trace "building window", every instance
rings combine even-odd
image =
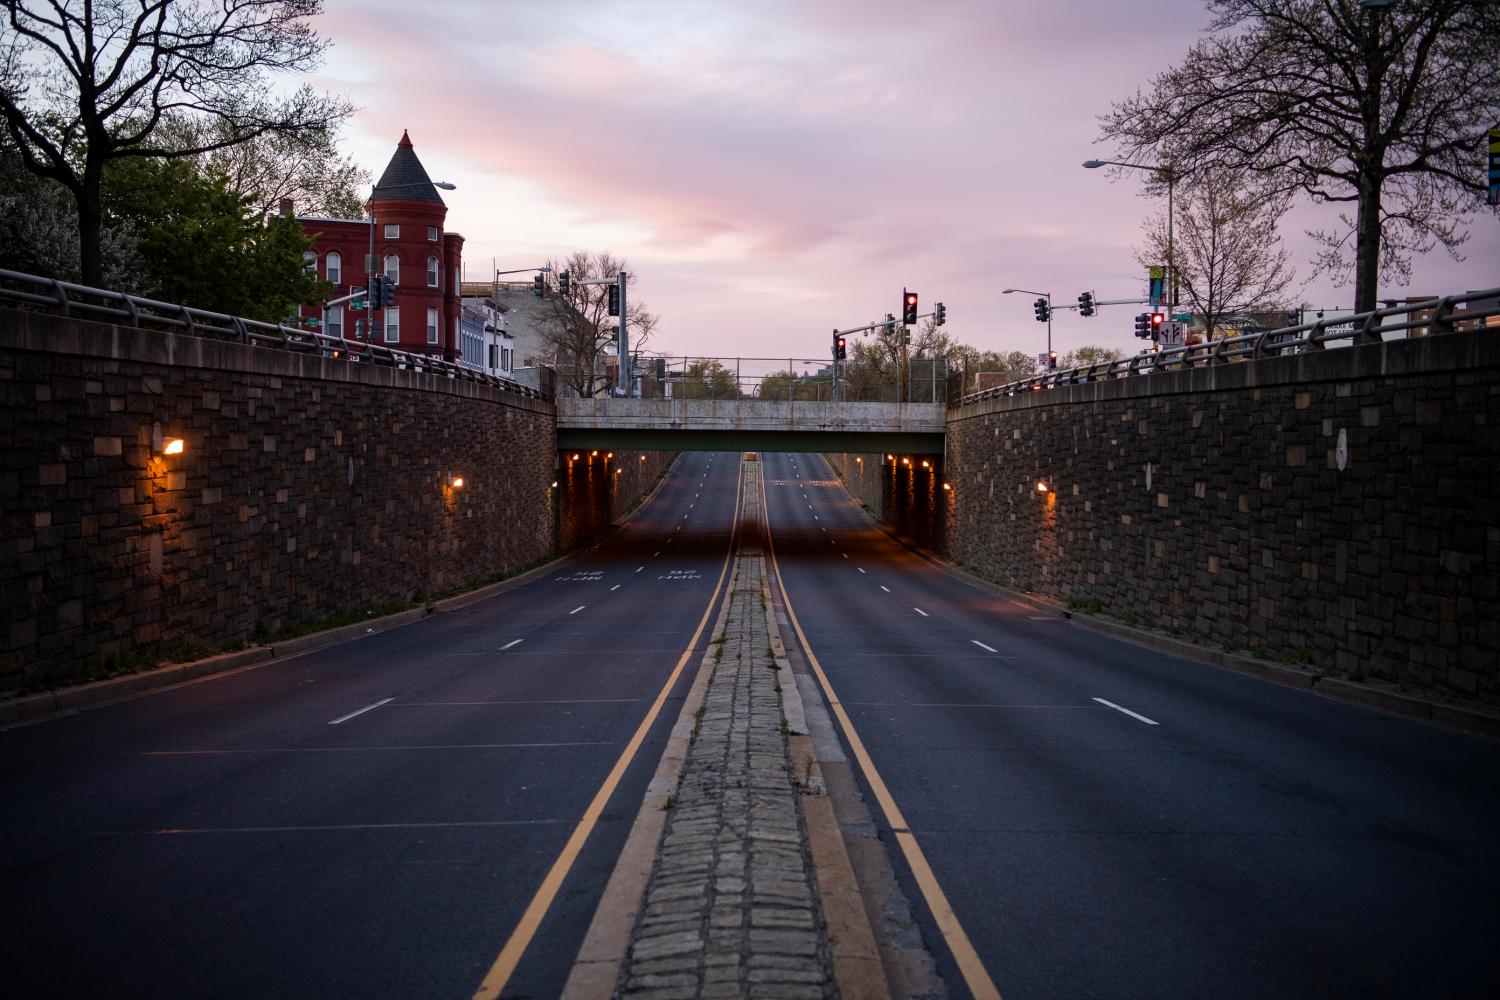
[[[489,357],[488,366],[491,370],[495,370],[499,368],[499,360],[497,356],[499,350],[498,345],[492,344],[489,347]]]
[[[384,310],[384,338],[386,343],[399,343],[399,307],[389,307]]]
[[[326,334],[331,337],[343,339],[344,335],[343,324],[343,307],[335,307],[326,311]]]
[[[303,253],[304,268],[307,273],[316,277],[317,273],[317,254],[313,251],[307,251]]]
[[[325,258],[325,275],[328,281],[337,285],[342,281],[341,264],[341,256],[338,252],[334,251],[328,253]]]
[[[439,287],[440,274],[439,263],[438,259],[434,256],[427,257],[427,283],[428,287],[433,288]]]
[[[509,349],[502,349],[502,370],[508,372],[513,371],[513,350]]]
[[[437,227],[428,226],[427,231],[427,238],[429,242],[437,242],[439,238],[439,231]]]
[[[384,224],[384,238],[389,239],[399,239],[400,235],[400,228],[398,224]]]
[[[427,344],[438,344],[439,326],[438,309],[429,307],[427,310]]]
[[[393,284],[399,285],[400,281],[399,276],[400,267],[399,262],[399,258],[394,254],[389,254],[384,257],[384,274],[391,279]]]

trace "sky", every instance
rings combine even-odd
[[[1054,0],[754,0],[568,0],[516,3],[505,0],[329,0],[315,28],[334,45],[312,85],[348,97],[360,109],[343,136],[346,149],[377,177],[406,129],[431,177],[452,182],[447,226],[466,236],[466,276],[473,281],[579,250],[609,250],[632,265],[632,296],[661,317],[649,348],[679,356],[826,358],[831,332],[897,313],[903,287],[920,292],[923,312],[942,300],[955,338],[985,350],[1045,351],[1046,327],[1033,319],[1031,293],[1002,294],[1009,287],[1051,292],[1056,303],[1071,303],[1086,289],[1101,299],[1139,297],[1146,283],[1134,255],[1146,218],[1164,207],[1141,193],[1145,172],[1085,170],[1081,161],[1114,156],[1098,139],[1098,116],[1188,49],[1209,21],[1202,0]],[[1411,286],[1381,288],[1383,298],[1494,286],[1500,277],[1500,221],[1481,214],[1459,264],[1438,250],[1417,261]],[[1053,346],[1062,352],[1093,343],[1134,354],[1133,307],[1121,304],[1087,318],[1066,311],[1053,317]],[[1302,281],[1310,276],[1311,244],[1301,233],[1322,218],[1300,205],[1281,226]],[[1348,307],[1353,289],[1318,277],[1299,296],[1316,307]]]

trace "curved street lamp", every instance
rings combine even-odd
[[[1049,362],[1052,354],[1051,339],[1051,318],[1052,314],[1051,301],[1051,293],[1031,290],[1014,287],[1003,289],[1002,294],[1011,294],[1017,292],[1028,294],[1043,296],[1047,302],[1047,354]]]
[[[1166,272],[1166,291],[1167,305],[1173,308],[1176,304],[1174,237],[1173,219],[1174,211],[1174,186],[1178,175],[1174,168],[1168,165],[1154,166],[1107,160],[1092,159],[1083,162],[1082,166],[1089,169],[1095,169],[1109,165],[1133,169],[1147,170],[1161,175],[1166,181],[1168,188],[1168,240]]]
[[[375,276],[375,236],[376,228],[375,197],[380,192],[411,188],[424,188],[429,186],[449,191],[456,190],[456,184],[444,181],[431,181],[426,183],[418,182],[390,185],[375,185],[372,189],[369,201],[370,234],[366,292],[366,324],[365,337],[367,342],[374,340],[373,321],[373,288]]]

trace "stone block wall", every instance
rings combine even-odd
[[[612,452],[605,450],[560,451],[557,456],[558,510],[558,537],[562,548],[571,548],[588,543],[629,512],[650,492],[675,459],[675,453],[655,451]]]
[[[226,647],[331,618],[411,601],[518,569],[548,556],[556,549],[555,422],[551,403],[444,378],[208,340],[0,309],[0,619],[0,689],[66,676],[115,658]],[[163,455],[159,445],[173,436],[186,441],[182,455]]]
[[[946,460],[954,497],[944,552],[955,561],[1001,584],[1075,600],[1114,616],[1174,631],[1187,639],[1347,674],[1500,703],[1500,336],[1477,331],[1152,375],[985,401],[950,411]]]
[[[830,453],[825,456],[853,496],[864,504],[871,513],[916,545],[943,554],[947,553],[949,522],[955,508],[953,491],[943,488],[946,482],[943,456],[938,454],[848,453]]]

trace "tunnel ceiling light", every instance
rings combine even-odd
[[[928,468],[931,466],[927,460],[922,460],[921,464],[923,468]]]
[[[951,491],[952,489],[951,484],[945,482],[943,485],[943,489],[946,491]]]
[[[162,449],[163,455],[179,455],[184,453],[185,449],[185,441],[181,438],[174,437],[165,439]]]
[[[574,453],[573,458],[574,462],[575,461],[580,459],[582,455]]]

